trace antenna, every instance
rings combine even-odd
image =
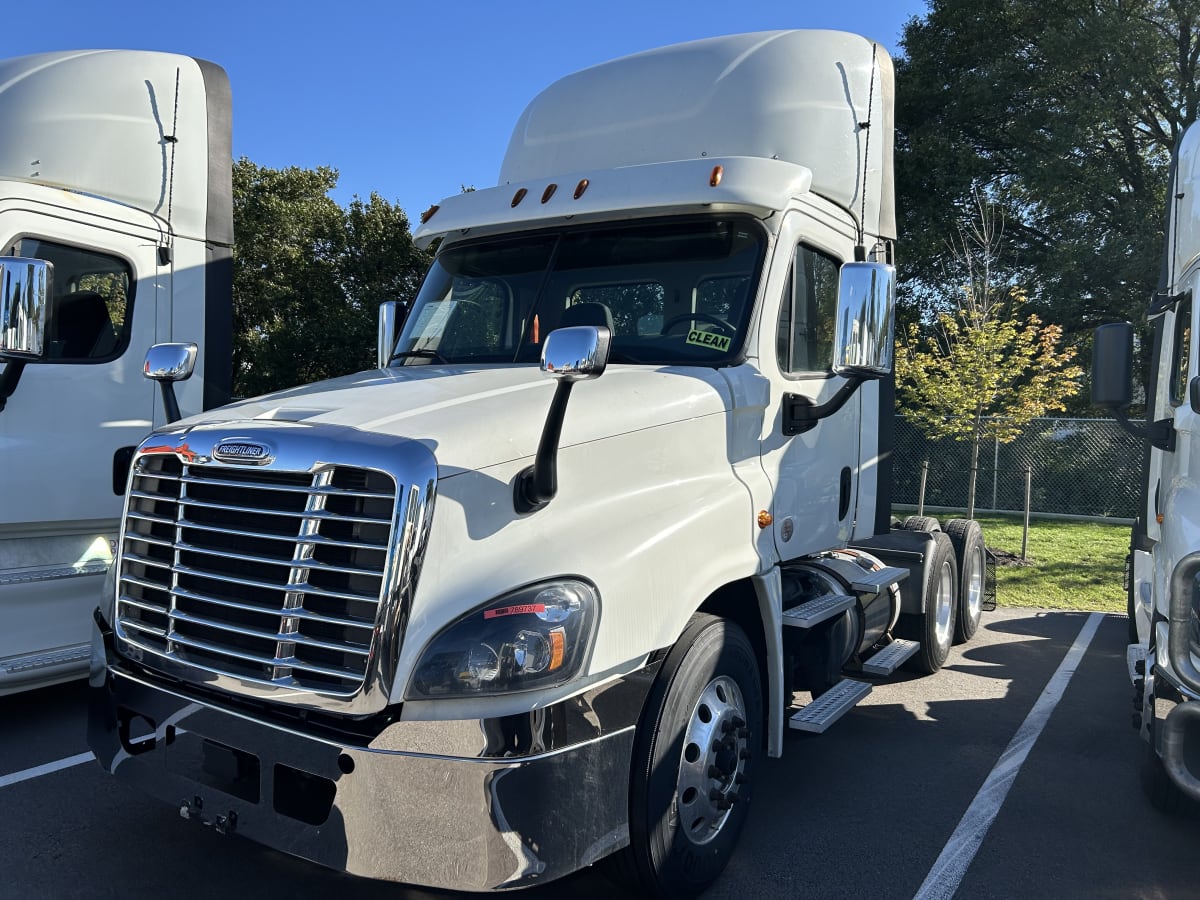
[[[160,265],[166,265],[171,262],[173,243],[172,209],[173,205],[173,189],[175,158],[175,150],[178,139],[177,134],[181,71],[177,66],[172,131],[171,135],[164,135],[164,141],[170,144],[171,149],[168,179],[168,205],[167,209],[168,243],[158,248],[158,256]]]
[[[858,225],[858,243],[854,250],[855,262],[866,262],[865,232],[865,224],[867,189],[867,177],[869,170],[869,160],[870,132],[873,107],[873,96],[875,76],[877,65],[877,43],[872,42],[872,58],[871,75],[869,87],[867,118],[865,122],[858,123],[859,127],[866,131],[862,169],[862,187],[861,210]]]

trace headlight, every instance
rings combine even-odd
[[[565,579],[529,586],[478,608],[443,630],[427,645],[420,658],[405,696],[409,699],[427,699],[529,690],[561,684],[575,677],[586,662],[599,612],[599,594],[591,584],[578,579]]]

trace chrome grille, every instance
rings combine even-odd
[[[363,686],[376,637],[397,498],[396,481],[385,472],[349,466],[319,465],[303,473],[190,464],[173,453],[150,453],[137,459],[130,487],[121,549],[116,616],[118,629],[126,642],[150,654],[210,672],[277,687],[342,695],[351,695]]]

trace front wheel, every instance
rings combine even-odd
[[[621,880],[644,895],[667,898],[690,898],[704,891],[721,873],[731,857],[748,812],[755,758],[762,744],[762,692],[755,652],[744,632],[736,624],[707,614],[697,614],[669,653],[652,688],[640,720],[632,759],[630,798],[630,846],[615,863]]]

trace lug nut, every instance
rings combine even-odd
[[[712,779],[724,779],[726,775],[725,771],[716,765],[710,765],[708,771],[708,776]]]

